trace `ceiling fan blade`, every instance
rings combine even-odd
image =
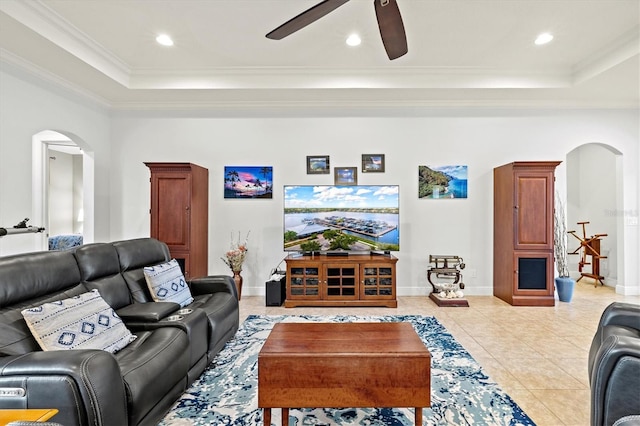
[[[390,60],[395,59],[407,53],[408,51],[406,36],[402,18],[396,0],[374,0],[375,8],[378,24],[384,47]]]
[[[266,37],[270,39],[279,40],[303,28],[321,18],[344,4],[350,0],[324,0],[309,9],[308,9],[280,26],[267,34]]]

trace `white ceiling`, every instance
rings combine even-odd
[[[386,56],[378,32],[372,0],[353,0],[309,26],[280,41],[268,40],[264,34],[321,0],[0,0],[0,58],[2,67],[29,71],[116,109],[189,109],[263,107],[455,107],[638,107],[640,100],[640,0],[397,0],[402,14],[409,46],[408,54],[391,62]],[[544,30],[553,33],[556,38],[547,46],[534,46],[533,39]],[[347,47],[344,41],[353,30],[360,33],[364,41],[358,48]],[[163,48],[154,39],[161,32],[171,35],[176,45]]]

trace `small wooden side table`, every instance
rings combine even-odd
[[[58,413],[58,409],[0,409],[0,426],[15,421],[27,421],[44,422],[52,418],[54,415]]]

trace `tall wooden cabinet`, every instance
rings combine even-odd
[[[537,161],[535,162],[513,162],[494,169],[494,238],[493,279],[494,295],[514,306],[554,306],[554,236],[553,232],[554,218],[554,171],[560,161]]]
[[[177,260],[181,267],[186,278],[190,279],[205,276],[208,272],[208,169],[191,163],[154,163],[148,162],[144,164],[151,170],[151,225],[150,236],[168,244],[171,256]]]

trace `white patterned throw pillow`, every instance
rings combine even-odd
[[[188,305],[194,300],[178,263],[174,258],[171,261],[153,266],[144,268],[144,275],[153,299],[155,302],[174,302],[180,304],[181,307]]]
[[[54,302],[45,303],[40,306],[26,309],[21,312],[33,336],[44,351],[78,349],[98,349],[113,353],[125,347],[136,338],[128,329],[112,308],[106,303],[97,290],[93,290],[71,298]]]

